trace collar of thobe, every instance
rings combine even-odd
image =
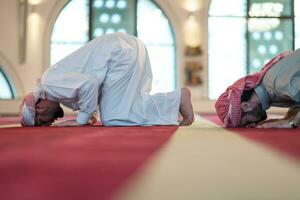
[[[266,109],[270,108],[270,99],[268,94],[265,88],[262,84],[261,84],[257,86],[254,90],[256,93],[261,103],[262,109],[264,110],[268,110]]]

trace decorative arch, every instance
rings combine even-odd
[[[183,44],[181,32],[179,21],[179,17],[175,14],[177,12],[172,11],[172,6],[167,2],[162,0],[158,0],[154,1],[152,0],[155,5],[161,8],[161,9],[167,18],[173,30],[174,45],[176,50],[174,54],[175,70],[174,68],[175,76],[175,82],[174,86],[178,86],[178,82],[182,83],[182,77],[178,75],[182,74],[183,70],[183,69],[176,66],[183,66],[181,57],[177,55],[182,53],[183,49],[182,43]],[[44,71],[50,64],[50,48],[51,36],[52,30],[55,24],[55,22],[60,13],[66,5],[71,1],[69,0],[58,0],[52,9],[51,14],[49,17],[45,30],[44,36],[44,40],[43,45],[45,50],[44,53],[43,66],[44,64]]]

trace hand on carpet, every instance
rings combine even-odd
[[[96,117],[92,115],[87,124],[80,124],[76,122],[78,121],[74,120],[69,120],[58,122],[52,125],[52,126],[61,127],[68,127],[83,126],[93,126],[93,125],[98,122],[97,121]]]
[[[76,122],[78,121],[74,120],[67,120],[65,121],[59,122],[52,125],[52,126],[61,127],[72,127],[81,126],[85,126]]]
[[[261,123],[256,126],[258,128],[293,128],[291,124],[290,125],[289,120],[285,119],[270,119],[272,120],[268,120]]]

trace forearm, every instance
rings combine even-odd
[[[278,119],[268,120],[256,126],[256,127],[261,128],[295,128],[299,126],[300,124],[300,112],[299,108],[290,108],[284,118],[280,119]]]
[[[84,126],[81,124],[77,123],[77,121],[75,120],[68,120],[64,121],[53,124],[53,126],[65,127],[69,127],[73,126],[71,127],[78,126]]]
[[[93,116],[87,121],[89,122],[85,124],[81,124],[79,123],[75,120],[68,120],[60,122],[53,124],[53,126],[67,127],[82,126],[91,126],[97,122],[97,119]]]
[[[78,102],[80,110],[77,115],[76,121],[80,124],[87,124],[89,120],[93,115],[95,112],[97,107],[98,93],[98,88],[99,90],[98,84],[96,81],[91,79],[91,80],[86,81],[78,90],[78,98],[79,98]]]

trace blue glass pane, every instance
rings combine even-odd
[[[51,37],[51,56],[50,61],[52,65],[69,54],[76,50],[83,45],[89,40],[88,36],[89,20],[89,11],[88,0],[72,0],[65,6],[59,15],[54,25]]]
[[[9,99],[13,98],[13,96],[9,83],[5,77],[5,76],[1,69],[0,70],[0,99]]]
[[[209,74],[209,99],[216,99],[220,94],[226,90],[226,88],[239,78],[246,75],[246,49],[247,47],[245,38],[246,30],[246,20],[243,18],[231,18],[209,17],[209,53],[208,51],[209,58],[208,62],[209,62],[208,72]]]
[[[209,9],[209,15],[212,16],[246,16],[247,14],[247,10],[246,12],[247,6],[247,0],[211,0],[210,6]]]
[[[147,46],[152,66],[153,74],[153,82],[152,89],[151,93],[164,92],[170,91],[175,89],[176,83],[176,75],[175,52],[175,45],[174,38],[172,33],[172,29],[168,20],[162,11],[153,1],[149,0],[138,0],[137,21],[137,26],[138,36]],[[154,30],[160,30],[158,31],[152,31]]]

